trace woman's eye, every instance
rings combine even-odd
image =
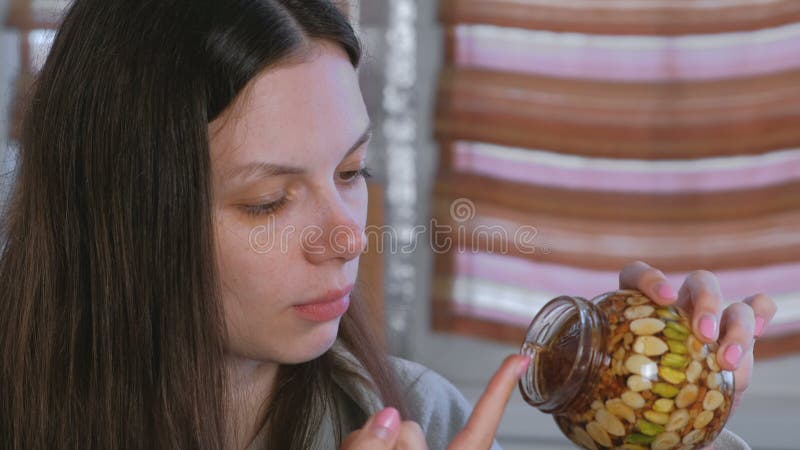
[[[351,183],[362,177],[367,179],[372,177],[372,175],[369,168],[366,167],[356,170],[339,172],[339,176],[342,181],[346,183]]]
[[[287,202],[287,197],[284,196],[280,199],[276,201],[268,203],[256,205],[243,205],[242,207],[246,213],[252,216],[259,216],[274,213],[283,207]]]

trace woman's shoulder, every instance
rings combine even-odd
[[[456,415],[468,417],[472,407],[457,388],[448,380],[433,370],[415,362],[396,357],[389,357],[390,361],[397,375],[400,384],[409,403],[409,407],[416,408],[427,413],[433,408],[440,408],[445,407]]]
[[[465,425],[472,411],[472,406],[458,389],[448,380],[436,372],[418,363],[395,357],[389,357],[390,362],[394,368],[403,391],[412,420],[418,423],[426,434],[428,445],[431,450],[446,448],[456,435]],[[501,449],[495,444],[493,450]]]

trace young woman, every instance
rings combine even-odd
[[[417,364],[385,356],[370,333],[364,306],[352,292],[365,239],[368,118],[355,75],[362,51],[345,17],[327,0],[75,0],[67,13],[31,95],[23,129],[15,184],[4,219],[4,243],[0,271],[0,441],[5,449],[361,449],[488,448],[516,379],[529,361],[516,355],[506,359],[472,414],[464,398],[445,379]],[[711,341],[721,337],[719,364],[735,371],[737,388],[746,387],[752,368],[752,338],[774,314],[775,304],[761,294],[721,310],[721,294],[712,273],[694,272],[675,296],[659,271],[636,262],[621,271],[621,286],[639,288],[664,303],[679,301],[693,312],[695,328]],[[264,252],[264,242],[280,243]],[[726,447],[736,438],[725,432]]]

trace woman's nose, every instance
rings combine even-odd
[[[340,204],[324,208],[324,216],[323,225],[312,232],[307,233],[303,241],[303,245],[306,256],[311,262],[320,263],[332,259],[340,259],[348,261],[357,257],[365,250],[367,241],[363,224],[359,223],[356,212]]]

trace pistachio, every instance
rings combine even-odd
[[[665,323],[661,320],[654,318],[643,318],[634,320],[630,324],[630,328],[633,333],[639,336],[648,335],[653,335],[665,329]]]
[[[675,400],[661,398],[655,401],[653,405],[653,410],[664,413],[668,413],[672,411],[675,405]],[[680,392],[679,395],[680,397]]]
[[[603,408],[597,411],[595,420],[610,434],[616,436],[625,436],[625,427],[621,421],[615,416]]]
[[[690,335],[690,330],[683,325],[676,321],[668,321],[666,324],[666,328],[671,329],[683,335],[684,335],[684,339]]]
[[[644,398],[639,393],[632,391],[625,391],[621,396],[622,401],[628,406],[634,409],[638,409],[643,408],[646,402]]]
[[[605,406],[608,411],[618,417],[626,420],[631,423],[635,423],[636,417],[634,410],[623,402],[621,399],[617,398],[618,399],[613,399],[607,400]]]
[[[698,386],[693,384],[686,384],[680,391],[675,399],[675,403],[676,407],[681,408],[685,408],[694,403],[697,398],[698,394]]]
[[[695,383],[698,379],[703,369],[701,364],[697,361],[692,361],[689,365],[685,372],[687,380],[691,383]]]
[[[722,381],[722,377],[720,373],[716,372],[712,372],[707,375],[706,384],[709,389],[717,389],[720,385]]]
[[[722,370],[721,369],[717,361],[715,353],[711,353],[707,355],[706,360],[708,366],[710,370],[718,372]]]
[[[689,412],[685,409],[678,409],[671,414],[669,422],[666,426],[666,430],[671,431],[675,431],[683,429],[689,422],[690,418]]]
[[[706,427],[710,423],[714,416],[713,411],[705,410],[698,414],[694,421],[693,427],[696,429],[702,429]]]
[[[651,389],[652,385],[651,381],[645,378],[640,375],[632,375],[627,378],[627,385],[632,391],[639,392]]]
[[[709,390],[706,394],[703,400],[703,408],[708,411],[713,411],[720,407],[723,404],[724,400],[723,394],[717,390]]]
[[[678,394],[679,390],[677,387],[670,384],[660,382],[653,385],[652,392],[661,397],[666,398],[673,398]]]
[[[673,384],[679,384],[684,381],[686,377],[684,372],[668,367],[663,366],[659,368],[659,374],[661,378]]]
[[[657,364],[645,356],[637,354],[633,354],[625,361],[625,367],[633,374],[638,374],[648,378],[657,372]]]
[[[639,336],[633,344],[633,350],[638,353],[648,356],[656,356],[664,354],[668,349],[667,344],[659,338],[654,336]]]
[[[665,432],[658,435],[652,443],[650,448],[653,450],[669,450],[673,448],[678,445],[681,441],[680,436],[675,432]]]
[[[632,320],[644,318],[651,316],[654,311],[654,307],[647,304],[641,305],[628,307],[624,312],[625,319]]]
[[[644,417],[651,422],[661,425],[666,425],[669,421],[669,416],[668,414],[651,410],[649,410],[644,412]]]
[[[644,419],[640,419],[635,426],[644,434],[650,436],[655,436],[664,431],[663,426],[656,424]]]
[[[603,446],[607,447],[611,447],[611,438],[603,427],[597,422],[593,421],[586,425],[586,430],[593,440]]]
[[[661,318],[666,319],[677,320],[680,318],[679,317],[675,312],[668,308],[658,308],[660,309],[656,310],[656,314]]]
[[[670,339],[667,343],[671,353],[682,355],[687,353],[688,349],[684,343],[678,340]]]
[[[669,339],[678,340],[684,339],[687,337],[686,336],[674,330],[669,328],[665,328],[662,333]]]
[[[573,433],[572,437],[574,441],[585,448],[592,450],[599,450],[590,435],[582,428],[576,425],[572,429]]]
[[[699,443],[705,436],[705,431],[699,429],[695,429],[686,434],[683,438],[682,443],[685,444],[690,445]]]
[[[644,446],[636,444],[626,443],[619,447],[619,448],[623,450],[649,450],[649,447]]]
[[[682,370],[686,367],[689,362],[689,360],[683,356],[673,353],[667,353],[662,357],[661,362],[662,365],[676,369]]]
[[[650,444],[654,439],[654,437],[643,434],[638,433],[634,433],[626,436],[626,442],[631,444],[638,445],[642,445],[646,446]]]

